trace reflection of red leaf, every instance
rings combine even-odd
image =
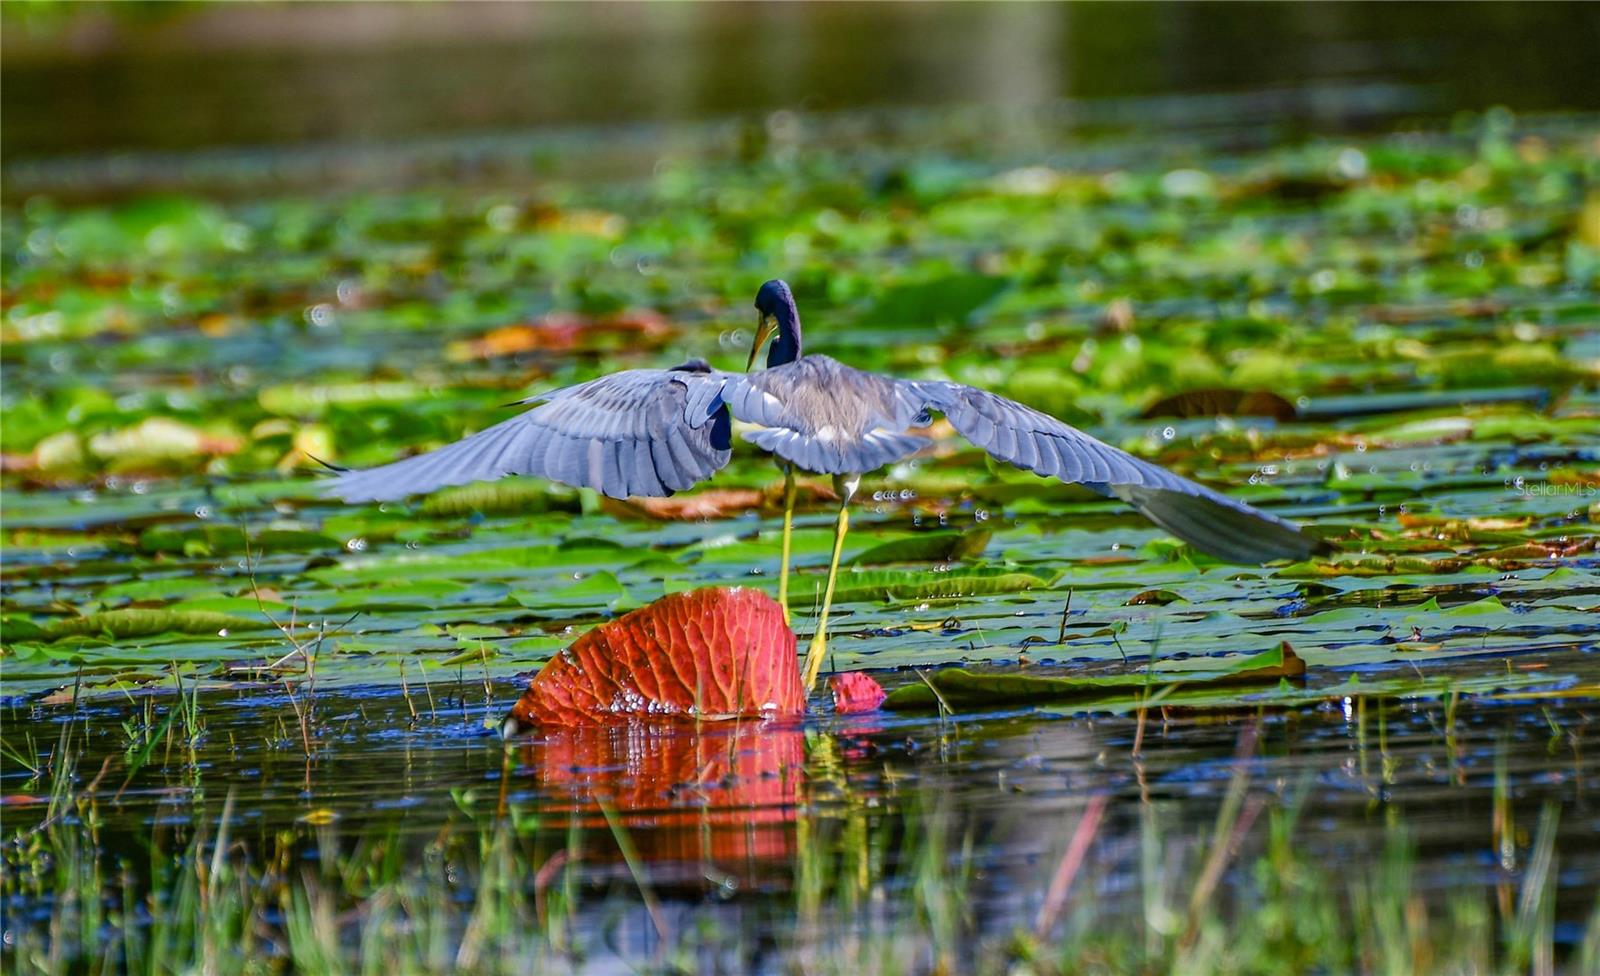
[[[835,711],[840,714],[856,714],[877,710],[888,695],[878,682],[863,672],[848,672],[830,676],[829,683],[835,706]]]
[[[570,810],[586,826],[600,827],[600,802],[610,803],[646,861],[687,864],[694,875],[708,859],[730,870],[741,860],[787,861],[794,849],[793,825],[805,758],[803,731],[759,721],[697,728],[685,723],[633,723],[561,730],[522,748],[522,761],[537,774],[543,812]]]
[[[655,345],[672,334],[671,326],[663,316],[651,310],[638,310],[598,318],[569,313],[553,313],[531,323],[516,323],[496,328],[475,339],[451,343],[447,351],[448,358],[454,361],[492,358],[532,351],[568,351],[583,347],[593,339],[604,335],[625,336],[631,344]]]
[[[702,719],[737,716],[789,716],[803,714],[805,704],[793,638],[778,604],[760,591],[744,588],[709,588],[670,596],[592,630],[554,658],[537,675],[512,711],[517,721],[532,725],[572,726],[603,723],[630,716],[690,716]]]

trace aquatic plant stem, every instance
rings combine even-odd
[[[778,600],[783,612],[785,623],[789,623],[791,619],[788,601],[788,594],[792,540],[793,515],[796,502],[797,488],[793,466],[785,464],[784,468],[785,476],[783,497],[784,501],[783,524],[781,540],[781,555],[778,594]]]
[[[846,493],[842,498],[836,525],[836,531],[828,575],[825,587],[822,605],[814,634],[808,649],[803,677],[805,690],[808,695],[814,688],[826,650],[826,634],[828,619],[834,594],[843,543],[848,530],[848,511],[849,497]]]

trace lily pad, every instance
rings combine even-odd
[[[883,706],[890,711],[962,706],[989,706],[1044,701],[1059,701],[1082,696],[1099,696],[1112,692],[1152,694],[1172,686],[1271,683],[1304,676],[1306,665],[1286,642],[1273,649],[1237,659],[1224,668],[1175,672],[1154,671],[1132,675],[1072,677],[1014,673],[980,673],[961,668],[941,669],[925,676],[924,682],[904,684],[889,695]]]

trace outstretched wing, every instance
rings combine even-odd
[[[925,407],[942,412],[955,430],[997,458],[1042,475],[1084,485],[1127,502],[1153,522],[1197,548],[1227,562],[1260,563],[1275,559],[1305,559],[1322,546],[1292,523],[1253,508],[1111,446],[1048,415],[992,393],[954,383],[935,381],[902,381]]]
[[[535,475],[576,487],[591,487],[610,497],[670,495],[705,479],[727,464],[730,454],[730,421],[719,394],[725,377],[697,362],[669,370],[628,370],[539,395],[520,402],[538,404],[535,408],[437,450],[371,469],[347,472],[330,482],[326,493],[348,502],[390,500],[450,486],[514,475]]]

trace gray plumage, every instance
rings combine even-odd
[[[727,463],[730,455],[729,426],[725,409],[704,399],[690,401],[692,381],[711,374],[700,371],[704,364],[692,363],[673,370],[628,370],[521,400],[535,408],[435,451],[371,469],[343,473],[330,484],[327,492],[346,501],[392,500],[445,487],[513,475],[534,475],[578,487],[591,487],[611,497],[670,495],[708,478]]]
[[[988,392],[950,382],[900,380],[858,370],[821,355],[807,355],[754,374],[726,373],[692,362],[672,370],[629,370],[529,398],[533,409],[436,451],[368,470],[347,472],[332,481],[327,492],[347,501],[386,500],[510,474],[531,474],[616,497],[669,495],[707,478],[729,461],[729,415],[754,426],[744,438],[803,470],[834,475],[859,475],[911,456],[931,443],[912,431],[931,422],[930,412],[942,413],[957,432],[994,456],[1028,470],[1120,498],[1175,536],[1223,560],[1245,562],[1306,558],[1320,546],[1296,526],[1117,449],[1050,416]]]

